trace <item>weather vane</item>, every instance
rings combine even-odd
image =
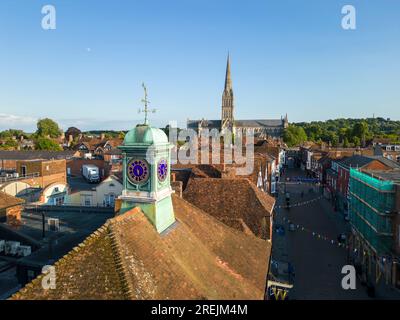
[[[148,105],[150,104],[150,101],[148,100],[147,89],[144,83],[142,83],[142,86],[144,90],[144,99],[143,99],[140,101],[144,104],[144,108],[143,109],[139,109],[139,113],[143,112],[144,114],[145,112],[145,125],[148,125],[148,113],[155,113],[156,111],[156,109],[149,109]]]

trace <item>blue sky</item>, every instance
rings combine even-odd
[[[293,122],[345,117],[381,116],[400,120],[400,1],[392,0],[345,1],[329,0],[230,1],[222,0],[171,0],[167,1],[105,0],[1,0],[0,6],[0,129],[19,128],[32,131],[38,118],[49,117],[58,121],[65,129],[72,124],[82,129],[129,129],[144,117],[137,112],[143,94],[141,84],[144,80],[148,87],[150,100],[158,112],[149,116],[154,125],[163,126],[173,119],[182,127],[188,119],[219,119],[227,52],[231,53],[232,73],[237,119],[278,118],[286,113]],[[55,5],[57,12],[57,30],[44,31],[41,27],[41,8],[47,4]],[[346,30],[341,29],[342,5],[353,4],[357,11],[357,30]]]

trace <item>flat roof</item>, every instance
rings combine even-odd
[[[22,225],[19,232],[35,239],[41,243],[42,247],[31,254],[18,260],[18,263],[42,265],[50,260],[56,260],[68,252],[76,245],[83,241],[89,235],[96,230],[110,218],[114,216],[112,213],[91,213],[55,211],[50,211],[45,213],[46,229],[46,240],[42,240],[42,217],[40,213],[22,212]],[[60,231],[57,232],[48,230],[48,218],[59,218]]]
[[[361,172],[371,175],[372,177],[387,181],[392,181],[397,184],[400,184],[400,169],[395,169],[391,170],[362,170]]]

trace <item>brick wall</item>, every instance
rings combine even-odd
[[[347,196],[347,191],[349,180],[349,174],[350,174],[348,170],[344,168],[339,166],[338,169],[337,187],[336,190],[345,197]]]
[[[10,160],[0,159],[0,168],[6,170],[15,170],[16,168],[16,160]]]
[[[375,160],[374,160],[367,165],[363,167],[363,169],[368,170],[390,170],[391,168],[379,161]]]
[[[40,160],[31,161],[21,160],[17,160],[16,163],[17,172],[22,176],[23,175],[29,175],[37,173],[40,175],[42,174],[42,161]]]
[[[37,177],[28,178],[23,180],[21,180],[27,183],[34,187],[40,187],[45,188],[54,183],[67,184],[66,164],[66,160],[39,160],[37,161],[18,161],[17,164],[18,172],[22,175],[22,166],[26,166],[26,175],[37,173],[40,175]]]
[[[26,168],[26,175],[37,173],[41,176],[48,176],[52,175],[66,172],[66,160],[62,160],[40,160],[30,161],[20,160],[16,162],[17,167],[17,171],[21,176],[23,172],[22,167]]]

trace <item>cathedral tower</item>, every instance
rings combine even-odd
[[[221,127],[221,131],[226,128],[232,130],[234,126],[234,97],[233,93],[231,76],[230,65],[230,57],[228,53],[226,72],[225,83],[222,99],[222,106]]]

